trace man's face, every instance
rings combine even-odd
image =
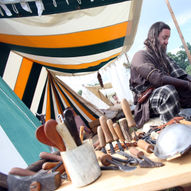
[[[159,34],[158,39],[160,47],[163,52],[166,52],[167,47],[169,38],[170,36],[170,30],[168,29],[163,29]]]

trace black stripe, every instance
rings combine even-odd
[[[42,113],[43,105],[45,97],[45,93],[47,81],[47,78],[46,80],[46,84],[45,82],[44,87],[42,87],[43,89],[43,91],[41,95],[40,101],[38,107],[37,113],[40,114],[44,114],[46,113]]]
[[[78,0],[67,0],[69,1],[69,5],[67,5],[66,0],[56,0],[57,6],[58,7],[54,7],[53,2],[52,0],[43,0],[43,2],[45,9],[42,14],[43,15],[57,14],[60,13],[69,12],[77,10],[81,10],[91,8],[108,5],[112,4],[116,4],[122,2],[129,1],[131,0],[93,0],[95,1],[87,0],[81,0],[82,3],[80,4],[79,5]],[[22,9],[22,8],[19,2],[15,4],[17,9],[19,13],[18,14],[14,12],[11,4],[8,4],[7,6],[13,15],[11,16],[7,16],[3,9],[0,9],[3,11],[4,15],[5,16],[0,15],[0,18],[12,18],[36,16],[38,15],[37,10],[37,8],[34,2],[29,2],[29,5],[32,11],[32,13],[26,11]]]
[[[65,109],[64,105],[62,101],[62,96],[61,98],[58,92],[57,87],[54,85],[55,81],[53,84],[55,88],[55,92],[57,96],[58,100],[59,103],[62,109],[63,112]]]
[[[51,119],[56,119],[56,117],[54,111],[54,107],[52,95],[52,90],[51,83],[49,83],[49,88],[50,92],[49,90],[50,100],[50,105],[51,115]],[[49,82],[50,82],[50,81],[49,80]]]
[[[6,66],[10,51],[10,49],[4,46],[1,46],[0,44],[0,76],[3,77],[4,71]]]
[[[24,53],[32,54],[41,56],[56,57],[71,57],[86,56],[100,53],[114,49],[119,48],[123,46],[125,37],[122,37],[120,38],[102,43],[97,44],[93,45],[79,47],[65,48],[40,48],[30,47],[20,46],[9,44],[0,43],[0,45],[8,46],[10,49]]]
[[[38,81],[42,67],[42,66],[36,63],[33,63],[33,64],[29,77],[25,90],[22,100],[27,106],[29,108],[30,108],[33,98],[37,83],[38,83]]]
[[[116,58],[117,56],[115,57],[108,60],[109,61],[100,62],[98,65],[89,67],[88,68],[78,69],[64,69],[55,67],[43,66],[45,67],[52,70],[60,72],[69,73],[76,73],[87,72],[91,72],[99,70],[101,68],[109,62]]]
[[[77,109],[70,100],[67,95],[64,91],[64,90],[61,89],[59,85],[60,92],[61,91],[62,92],[65,98],[69,102],[71,106],[75,111],[79,116],[80,114],[80,116],[86,125],[88,128],[89,126],[88,122],[83,116]],[[83,106],[87,111],[88,109],[88,112],[92,114],[94,116],[93,112],[83,104],[82,104],[80,100],[78,100],[73,94],[74,97],[77,101],[78,102],[83,105]],[[62,85],[63,84],[59,83],[61,86],[67,89],[67,88]],[[72,94],[70,91],[69,92]],[[97,116],[96,118],[98,118]]]
[[[61,86],[62,87],[68,91],[69,93],[70,91],[70,93],[75,100],[79,103],[90,113],[96,118],[98,118],[98,116],[93,112],[81,101],[66,87],[61,83],[59,83]],[[71,105],[73,105],[69,98],[68,99],[69,96],[64,92],[63,91],[60,87],[59,87],[62,92],[65,96],[68,101],[69,101]],[[78,111],[77,113],[81,115]],[[77,112],[77,109],[76,110]]]

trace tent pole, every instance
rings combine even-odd
[[[168,0],[166,0],[166,3],[172,18],[178,32],[181,40],[186,52],[190,65],[191,63],[191,56],[188,48],[183,36],[177,21],[173,11]]]

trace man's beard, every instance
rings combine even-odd
[[[160,55],[162,55],[162,57],[166,57],[166,54],[167,46],[163,45],[162,47],[160,44],[159,49]]]

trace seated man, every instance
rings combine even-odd
[[[179,113],[181,107],[186,108],[191,107],[191,77],[182,69],[177,65],[167,56],[166,51],[168,42],[170,35],[170,27],[166,24],[162,22],[155,22],[151,27],[148,33],[148,36],[144,43],[145,47],[145,50],[141,50],[137,52],[134,56],[132,60],[130,71],[131,71],[130,84],[130,88],[133,92],[134,96],[134,102],[136,106],[134,113],[135,120],[139,129],[153,116],[160,116],[160,119],[165,123],[174,117]]]

